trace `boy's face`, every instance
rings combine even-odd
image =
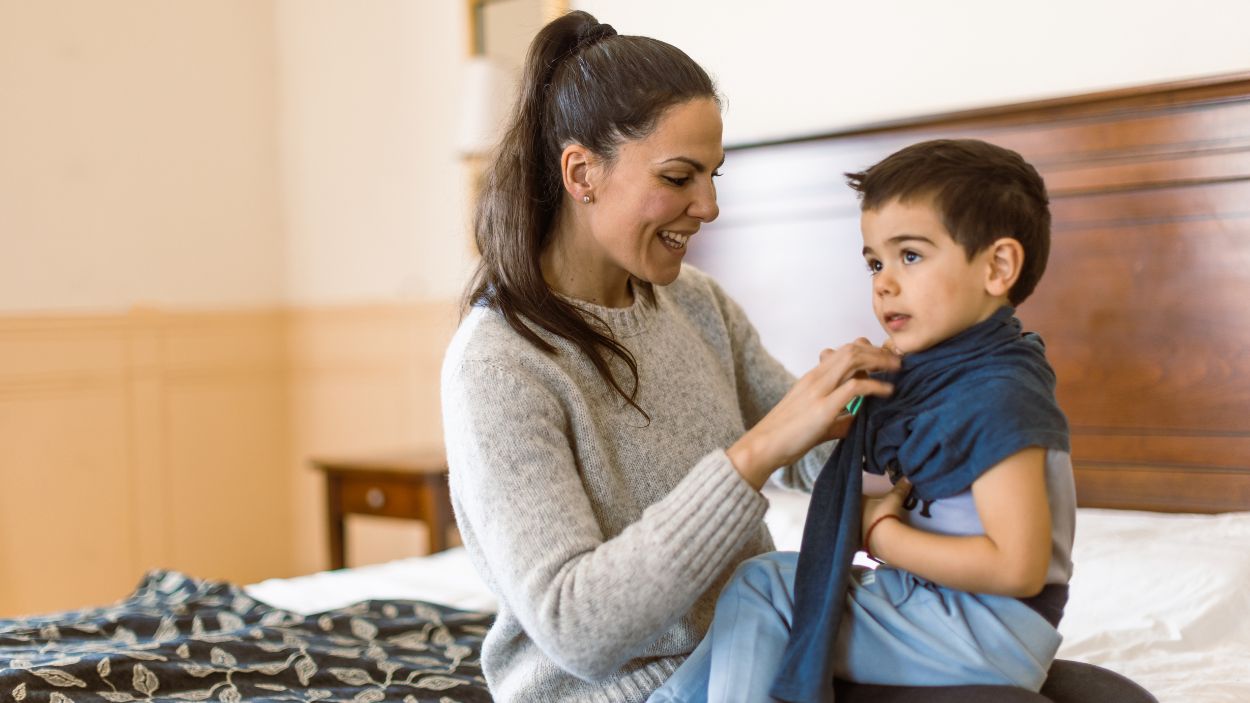
[[[992,315],[1006,300],[990,293],[987,287],[993,250],[989,247],[968,259],[964,249],[952,237],[943,224],[937,210],[925,198],[904,203],[895,199],[876,209],[862,213],[863,254],[872,274],[874,314],[901,353],[919,352],[947,339]]]

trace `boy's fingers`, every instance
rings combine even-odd
[[[891,489],[891,499],[897,503],[901,507],[904,502],[911,491],[912,486],[906,477],[902,477]]]

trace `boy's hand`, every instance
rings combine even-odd
[[[890,515],[901,518],[903,511],[903,504],[911,490],[911,484],[906,478],[902,478],[889,492],[877,497],[864,497],[862,508],[861,539],[862,544],[869,528],[880,518]],[[873,533],[875,538],[878,533]]]

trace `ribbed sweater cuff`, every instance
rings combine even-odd
[[[633,701],[644,701],[657,689],[662,686],[678,667],[681,659],[671,657],[653,662],[624,676],[616,681],[600,695],[595,696],[596,703],[629,703]]]
[[[767,500],[744,480],[733,466],[723,449],[718,449],[705,456],[669,494],[656,505],[660,514],[656,524],[658,543],[672,550],[672,566],[701,588],[711,583],[759,527],[767,508]]]

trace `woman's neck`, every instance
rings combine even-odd
[[[575,218],[558,218],[547,245],[540,256],[540,264],[544,280],[551,289],[565,296],[606,307],[623,308],[631,306],[634,299],[629,273],[609,260],[582,223],[575,222]]]

